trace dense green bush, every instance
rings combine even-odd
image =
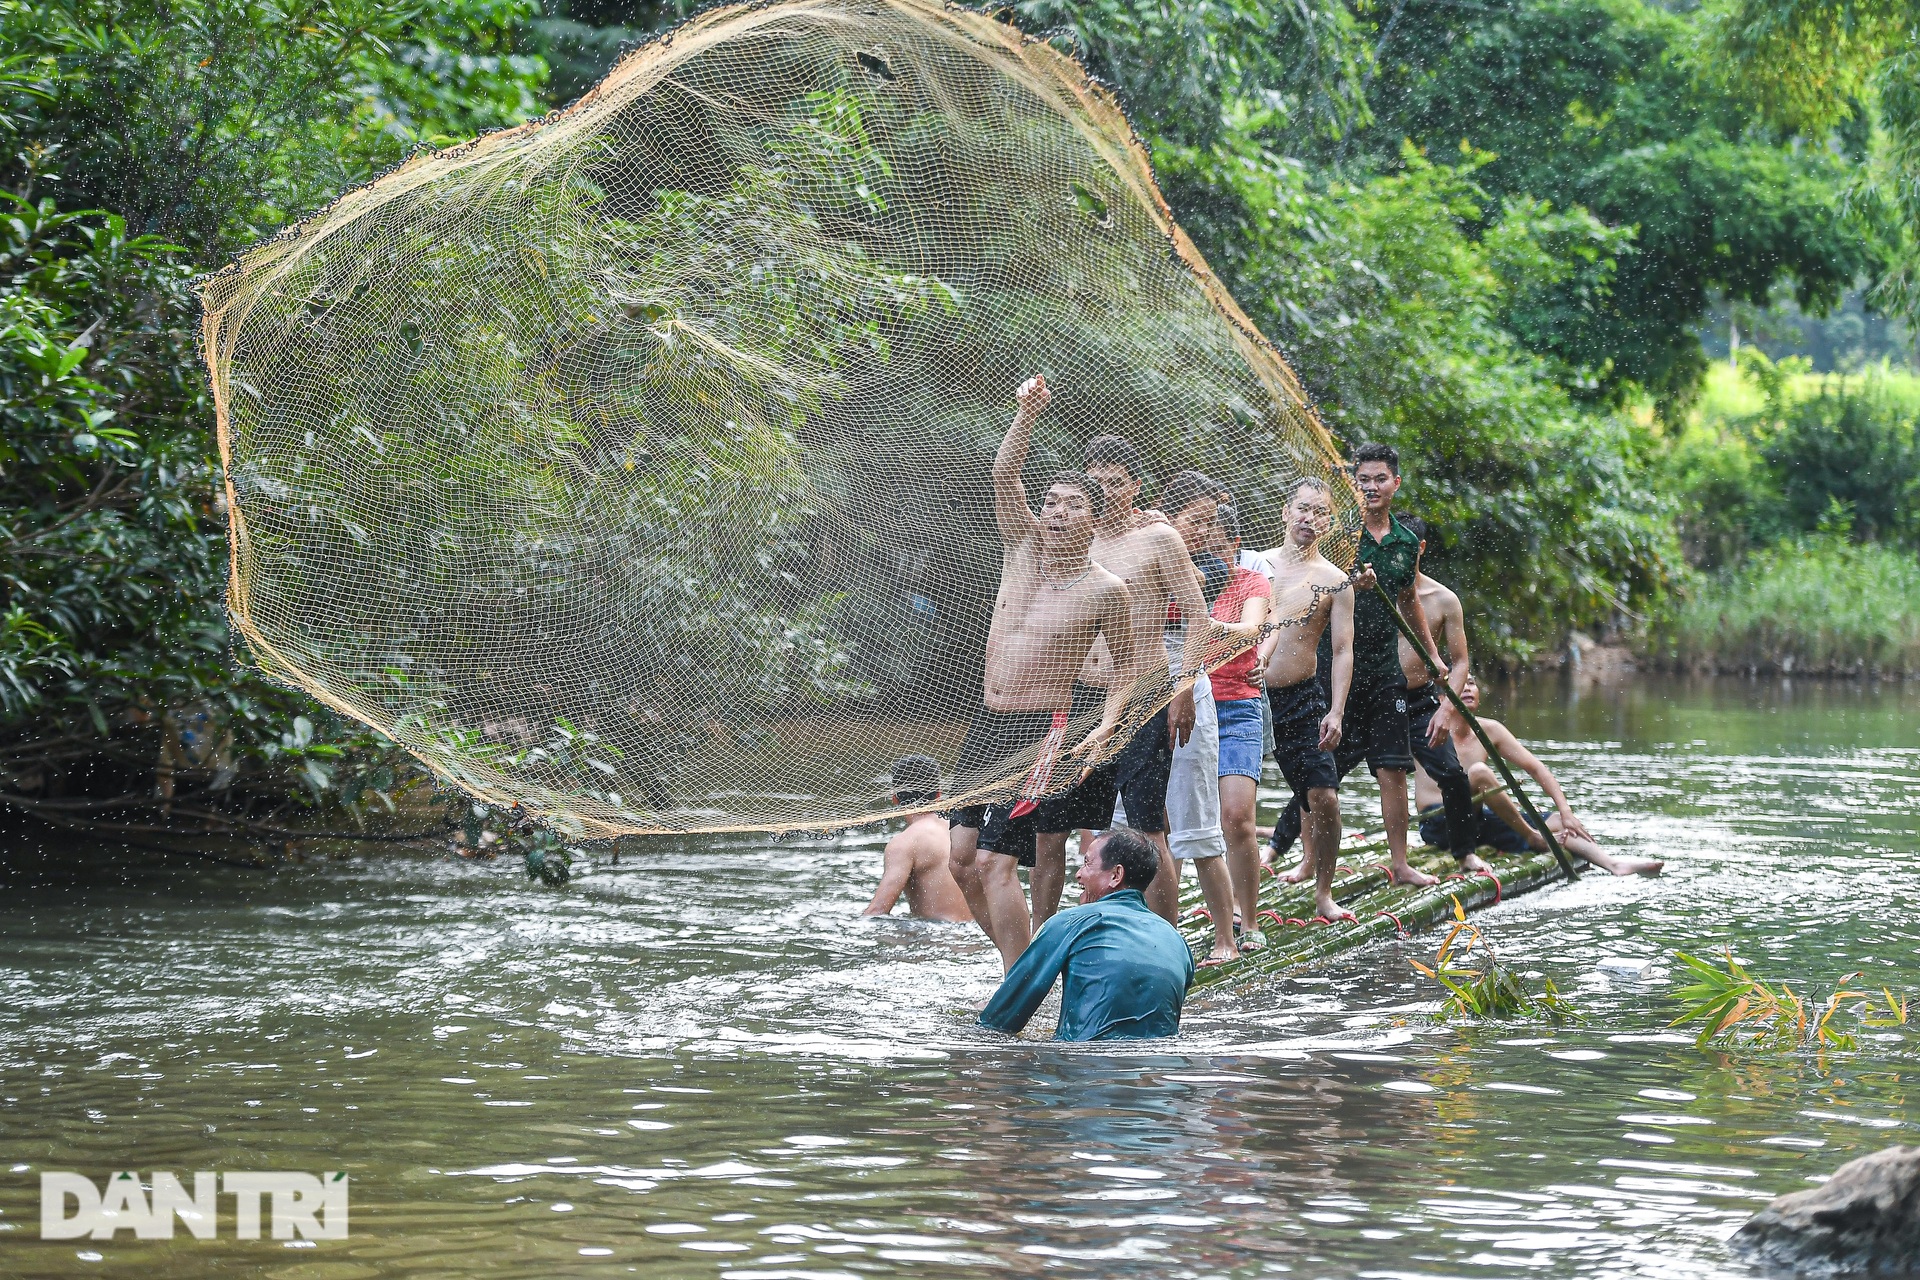
[[[1657,630],[1655,650],[1662,659],[1688,666],[1788,674],[1920,673],[1920,563],[1910,553],[1882,545],[1856,543],[1843,528],[1831,528],[1759,550],[1739,565],[1708,580]]]
[[[1633,243],[1604,282],[1575,272],[1515,311],[1511,328],[1530,349],[1550,355],[1578,374],[1577,394],[1616,404],[1648,394],[1671,421],[1689,403],[1707,366],[1697,332],[1716,294],[1765,307],[1776,289],[1790,290],[1803,308],[1822,315],[1887,253],[1879,238],[1842,196],[1867,147],[1864,129],[1799,139],[1762,126],[1753,102],[1728,88],[1711,59],[1701,57],[1699,7],[1634,0],[1531,0],[1499,5],[1413,0],[1390,7],[1399,22],[1379,43],[1376,85],[1369,96],[1376,120],[1359,143],[1378,163],[1392,164],[1405,137],[1436,157],[1468,143],[1493,155],[1478,180],[1496,199],[1525,198],[1584,208],[1609,226],[1633,230]]]
[[[190,280],[244,244],[402,156],[418,140],[510,123],[539,109],[541,65],[506,51],[513,23],[531,10],[523,0],[468,0],[422,9],[351,0],[293,7],[255,0],[48,0],[0,3],[0,421],[0,803],[58,823],[89,822],[138,833],[184,818],[219,829],[275,830],[282,824],[382,812],[417,775],[361,728],[258,678],[232,658],[224,614],[225,530]]]
[[[1510,201],[1492,212],[1474,176],[1484,157],[1467,154],[1458,166],[1437,165],[1410,151],[1400,173],[1359,184],[1315,183],[1307,173],[1241,140],[1241,154],[1173,155],[1175,181],[1190,181],[1191,166],[1215,175],[1236,201],[1201,224],[1218,267],[1255,318],[1289,353],[1330,426],[1350,443],[1382,439],[1401,448],[1407,479],[1402,503],[1437,526],[1430,568],[1467,598],[1477,647],[1491,657],[1520,662],[1574,628],[1611,629],[1660,606],[1681,563],[1669,506],[1648,482],[1643,433],[1627,419],[1576,406],[1547,360],[1528,351],[1502,323],[1510,308],[1614,252],[1624,239],[1582,211],[1557,212],[1538,202]]]
[[[1920,449],[1916,448],[1914,420],[1869,380],[1837,379],[1824,383],[1814,396],[1796,403],[1771,422],[1757,428],[1759,453],[1772,470],[1782,501],[1781,517],[1793,529],[1803,531],[1817,527],[1837,509],[1845,513],[1856,538],[1865,541],[1890,541],[1912,545],[1920,540]]]
[[[1681,525],[1690,561],[1709,572],[1731,566],[1750,549],[1843,522],[1856,539],[1920,548],[1920,455],[1913,406],[1872,372],[1854,377],[1807,378],[1802,360],[1773,361],[1749,347],[1740,352],[1742,374],[1758,388],[1763,405],[1756,413],[1701,419],[1678,434],[1661,461],[1661,484],[1681,499]]]

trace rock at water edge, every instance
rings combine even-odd
[[[1896,1272],[1920,1271],[1920,1147],[1898,1146],[1846,1163],[1820,1187],[1781,1196],[1739,1229],[1732,1244],[1756,1259],[1799,1270]]]

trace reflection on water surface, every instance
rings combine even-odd
[[[1920,689],[1650,683],[1576,698],[1556,683],[1532,684],[1494,709],[1547,757],[1604,843],[1670,860],[1661,882],[1592,878],[1500,907],[1484,919],[1504,958],[1553,977],[1587,1014],[1574,1028],[1441,1026],[1404,956],[1431,952],[1426,938],[1353,958],[1330,971],[1206,997],[1179,1040],[1121,1051],[1001,1042],[975,1032],[964,1009],[990,992],[997,967],[972,929],[855,917],[878,872],[877,840],[775,845],[739,838],[665,846],[556,891],[527,886],[513,867],[402,859],[261,872],[77,856],[70,866],[13,866],[0,953],[0,1272],[10,1275],[643,1275],[754,1279],[894,1275],[1690,1276],[1745,1273],[1720,1243],[1756,1205],[1867,1151],[1915,1138],[1907,1104],[1908,1035],[1870,1032],[1860,1052],[1826,1057],[1702,1054],[1667,1028],[1670,951],[1730,946],[1759,970],[1825,992],[1844,974],[1920,993],[1913,859],[1920,846]],[[352,1177],[352,1238],[344,1242],[38,1241],[39,1170],[345,1169]],[[1645,982],[1601,974],[1603,959],[1663,957]]]

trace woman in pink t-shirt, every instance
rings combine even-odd
[[[1257,648],[1271,597],[1271,586],[1266,574],[1236,565],[1226,586],[1212,606],[1209,614],[1229,635],[1214,641],[1245,644],[1235,657],[1212,669],[1211,679],[1217,711],[1220,748],[1219,787],[1222,826],[1228,848],[1227,861],[1236,903],[1245,930],[1239,942],[1243,950],[1256,949],[1266,943],[1257,926],[1259,853],[1256,826],[1257,789],[1264,759],[1263,706],[1264,691],[1256,680]],[[1217,551],[1230,565],[1237,561],[1241,538],[1237,510],[1223,503],[1216,522],[1224,545]]]

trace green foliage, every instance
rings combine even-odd
[[[450,842],[451,850],[463,857],[491,860],[503,853],[521,858],[526,879],[557,887],[572,879],[575,860],[588,857],[586,850],[552,828],[534,821],[520,808],[503,809],[477,802],[468,805]]]
[[[541,0],[540,14],[524,24],[525,43],[549,65],[548,95],[555,104],[567,104],[582,95],[605,75],[624,51],[690,16],[702,6],[692,0]]]
[[[1774,474],[1748,433],[1711,417],[1684,427],[1658,461],[1660,487],[1677,498],[1677,521],[1686,558],[1695,567],[1713,573],[1737,564],[1749,551],[1771,539],[1777,531],[1782,507]]]
[[[1582,211],[1557,212],[1535,201],[1510,201],[1493,214],[1476,179],[1486,157],[1468,154],[1458,166],[1437,165],[1409,150],[1400,172],[1359,185],[1325,184],[1239,135],[1234,149],[1174,153],[1162,164],[1185,182],[1204,172],[1233,194],[1197,226],[1210,258],[1263,329],[1287,350],[1331,427],[1351,442],[1380,438],[1401,448],[1409,482],[1405,502],[1439,528],[1433,570],[1474,601],[1475,645],[1510,659],[1523,659],[1573,626],[1603,630],[1623,615],[1656,609],[1680,565],[1668,506],[1648,483],[1642,435],[1626,418],[1582,410],[1561,386],[1549,361],[1526,350],[1506,325],[1508,317],[1617,249],[1621,239]]]
[[[1438,154],[1466,143],[1495,154],[1478,179],[1494,197],[1547,199],[1564,208],[1580,207],[1635,238],[1603,289],[1582,273],[1571,276],[1514,323],[1525,344],[1582,373],[1575,389],[1616,403],[1644,388],[1671,418],[1689,401],[1706,366],[1694,331],[1716,293],[1765,306],[1776,284],[1790,286],[1803,309],[1824,314],[1879,253],[1841,200],[1855,158],[1818,146],[1800,146],[1755,127],[1755,111],[1695,66],[1696,20],[1639,0],[1536,0],[1496,7],[1411,2],[1382,60],[1372,144],[1379,161],[1390,164],[1403,136]]]
[[[216,599],[221,579],[218,544],[204,529],[211,471],[201,443],[180,418],[197,406],[186,274],[166,245],[151,237],[129,237],[119,218],[85,218],[0,192],[7,216],[0,224],[0,535],[0,568],[11,609],[6,648],[0,651],[0,716],[16,721],[29,712],[52,715],[57,707],[103,721],[109,709],[97,684],[185,677],[190,685],[220,643],[195,600]]]
[[[1878,1028],[1907,1025],[1907,1001],[1883,988],[1881,1005],[1876,1007],[1872,993],[1848,987],[1859,973],[1846,975],[1822,1006],[1812,1011],[1788,983],[1772,985],[1758,978],[1732,957],[1730,948],[1724,951],[1721,966],[1677,951],[1676,957],[1696,979],[1675,993],[1684,1010],[1669,1026],[1700,1023],[1696,1046],[1703,1050],[1714,1043],[1770,1050],[1790,1050],[1806,1046],[1847,1051],[1857,1049],[1857,1037],[1834,1026],[1833,1019],[1844,1008],[1854,1006],[1860,1026]]]
[[[1857,539],[1913,547],[1920,544],[1920,447],[1915,438],[1916,405],[1910,391],[1877,371],[1854,377],[1810,377],[1803,360],[1791,357],[1775,362],[1751,347],[1738,354],[1745,383],[1758,395],[1759,406],[1745,413],[1702,414],[1678,434],[1660,462],[1662,485],[1681,498],[1681,525],[1691,563],[1712,572],[1732,568],[1751,548],[1843,526]]]
[[[402,156],[415,139],[507,124],[539,110],[540,65],[508,51],[511,24],[531,10],[519,0],[468,0],[428,7],[337,2],[291,6],[243,0],[54,0],[0,3],[0,338],[0,750],[0,802],[55,822],[147,833],[174,823],[267,832],[319,822],[344,826],[395,813],[421,778],[402,755],[358,724],[233,668],[222,606],[226,553],[217,464],[212,454],[190,274]]]
[[[1782,517],[1790,528],[1805,531],[1844,521],[1857,538],[1920,545],[1920,447],[1916,447],[1914,420],[1871,382],[1836,379],[1824,382],[1817,394],[1790,406],[1782,415],[1756,429],[1760,454],[1771,469],[1783,503]]]
[[[1464,1016],[1485,1020],[1543,1017],[1556,1022],[1577,1020],[1578,1015],[1570,1001],[1560,994],[1551,979],[1544,979],[1541,992],[1529,992],[1519,976],[1499,962],[1483,932],[1469,922],[1458,898],[1454,898],[1455,923],[1438,948],[1433,966],[1410,960],[1416,970],[1444,986],[1451,993],[1442,1008],[1442,1016]],[[1479,953],[1478,968],[1464,967],[1475,951]]]
[[[1848,198],[1885,223],[1891,251],[1880,272],[1874,300],[1909,319],[1920,317],[1920,52],[1913,40],[1920,9],[1910,0],[1718,0],[1709,9],[1709,54],[1729,79],[1760,103],[1778,127],[1804,134],[1812,141],[1863,136],[1862,124],[1874,125],[1867,165],[1851,177],[1844,190]]]
[[[1839,528],[1797,537],[1765,548],[1704,582],[1654,629],[1655,652],[1679,664],[1715,666],[1723,670],[1844,674],[1920,672],[1920,564],[1911,553],[1884,545],[1855,543],[1845,530],[1844,519]]]
[[[534,11],[534,0],[460,0],[452,4],[396,5],[380,0],[33,0],[0,0],[0,42],[43,78],[46,92],[19,129],[19,153],[4,164],[5,186],[50,194],[63,209],[102,208],[120,215],[133,230],[177,239],[207,266],[397,161],[418,141],[461,137],[539,114],[543,63],[506,52],[513,24]]]
[[[1164,0],[1016,0],[1011,10],[1025,29],[1055,35],[1082,57],[1091,70],[1114,86],[1135,113],[1134,120],[1155,142],[1205,147],[1219,138],[1236,106],[1255,106],[1265,129],[1303,139],[1340,134],[1366,116],[1363,75],[1365,41],[1349,11],[1342,4],[1239,0],[1165,4]]]

